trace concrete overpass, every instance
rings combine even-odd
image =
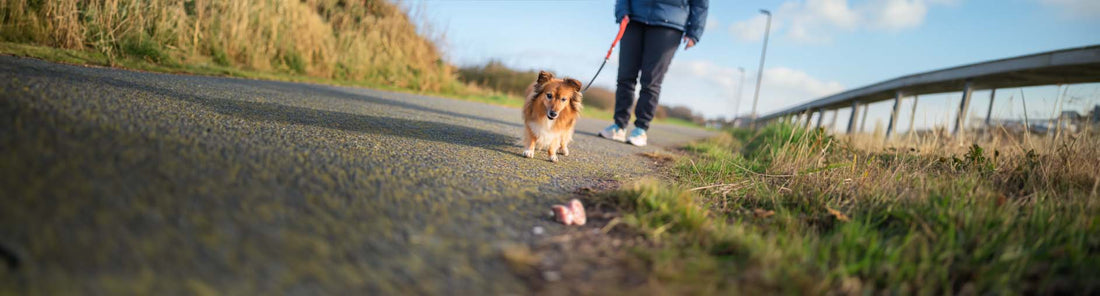
[[[854,132],[856,119],[861,108],[866,117],[867,104],[889,100],[894,102],[886,134],[887,139],[895,128],[902,98],[925,94],[961,91],[962,98],[953,131],[956,135],[963,127],[973,90],[992,89],[991,99],[997,88],[1096,82],[1100,82],[1100,44],[1083,47],[1065,49],[983,62],[904,76],[825,97],[762,116],[758,120],[764,122],[797,117],[807,125],[814,112],[819,114],[816,125],[820,127],[824,112],[845,108],[852,108],[847,129],[848,133]]]

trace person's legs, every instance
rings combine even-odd
[[[620,128],[625,129],[629,121],[631,115],[629,110],[634,103],[634,97],[640,69],[642,63],[644,35],[647,26],[643,24],[631,21],[628,25],[620,41],[618,74],[616,91],[615,96],[614,121]]]
[[[650,27],[645,31],[643,44],[644,50],[641,63],[641,90],[634,112],[636,119],[634,123],[635,127],[645,130],[649,128],[649,123],[653,118],[658,102],[659,95],[664,76],[679,45],[683,35],[682,31],[664,27],[655,27]]]

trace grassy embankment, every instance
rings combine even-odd
[[[433,42],[417,33],[415,25],[399,7],[386,1],[353,2],[333,0],[292,1],[288,0],[216,1],[121,0],[99,1],[78,1],[74,0],[42,1],[17,0],[3,2],[0,15],[0,52],[70,63],[121,67],[141,70],[364,86],[397,90],[465,96],[484,95],[457,82],[451,66],[445,63]]]
[[[148,1],[130,0],[88,1],[67,0],[48,1],[15,0],[0,2],[0,53],[74,64],[117,67],[158,72],[181,73],[356,86],[442,96],[515,107],[523,105],[520,96],[461,82],[454,67],[445,62],[432,37],[419,34],[413,20],[399,7],[389,1],[287,0],[214,1],[208,0],[177,1],[161,0]],[[588,108],[585,117],[611,119],[611,113],[600,108]],[[674,120],[667,123],[693,125]]]
[[[675,161],[671,180],[638,182],[600,197],[626,214],[612,222],[637,232],[658,247],[639,250],[649,275],[649,290],[692,294],[724,294],[732,291],[795,294],[862,294],[872,292],[935,294],[1100,293],[1100,196],[1096,193],[1100,180],[1100,141],[1094,131],[1062,137],[1055,141],[1042,137],[1021,142],[998,138],[973,145],[937,139],[911,141],[899,149],[829,136],[820,131],[806,131],[786,125],[772,125],[755,132],[736,129],[719,137],[685,147],[689,155]]]

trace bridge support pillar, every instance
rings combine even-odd
[[[863,110],[862,113],[859,130],[860,133],[864,132],[867,116],[869,112],[869,104],[864,103],[866,104],[860,104],[862,105],[861,109]]]
[[[953,135],[958,135],[965,127],[967,111],[969,106],[970,100],[972,96],[973,86],[971,81],[967,81],[964,86],[962,94],[962,98],[960,103],[958,115],[956,119],[955,126],[953,131]]]
[[[991,118],[992,110],[994,105],[995,99],[996,88],[991,89],[989,104],[987,111],[987,115],[985,119],[985,125],[987,129],[990,126],[991,122]]]
[[[900,104],[903,93],[899,90],[896,90],[894,99],[893,106],[885,135],[884,140],[888,140],[896,126],[900,109]]]
[[[855,132],[856,122],[857,116],[859,113],[859,104],[857,101],[853,101],[851,105],[851,112],[848,124],[846,131],[849,135]]]
[[[805,129],[809,129],[812,123],[813,116],[814,112],[810,109],[806,109],[804,112],[806,115],[803,128]]]
[[[831,121],[829,125],[829,129],[835,131],[837,122],[837,118],[839,115],[839,109],[833,109],[832,111],[833,117],[832,115]]]
[[[912,133],[915,129],[915,117],[917,105],[919,100],[919,96],[914,96],[914,101],[911,113],[909,129],[908,133]]]
[[[825,109],[822,107],[817,110],[818,116],[815,128],[821,128],[823,121],[823,120],[825,113]]]

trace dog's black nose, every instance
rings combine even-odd
[[[558,112],[550,111],[549,110],[548,115],[551,117],[556,117],[558,116]]]

